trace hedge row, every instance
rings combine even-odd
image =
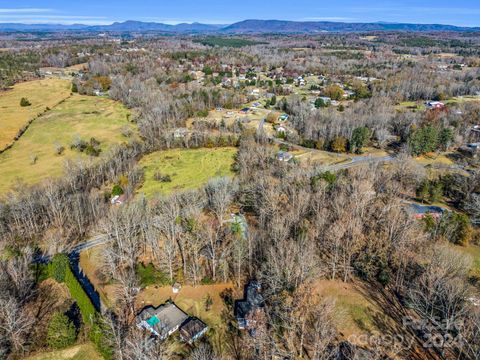
[[[92,322],[96,314],[96,310],[90,299],[83,289],[81,285],[73,273],[70,267],[67,267],[65,277],[65,283],[69,290],[71,295],[75,300],[80,309],[82,316],[83,322],[86,324]]]

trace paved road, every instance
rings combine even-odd
[[[102,235],[97,235],[80,244],[76,245],[67,255],[70,257],[74,257],[84,250],[87,250],[97,246],[102,245],[110,241],[110,236],[107,234],[100,234]],[[51,255],[39,254],[33,257],[33,263],[48,263],[51,259]]]
[[[102,235],[98,235],[91,238],[87,241],[83,243],[79,244],[72,249],[71,253],[78,253],[85,250],[101,245],[102,245],[110,241],[110,236],[107,234],[100,234]]]

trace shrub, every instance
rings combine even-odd
[[[22,97],[20,102],[20,106],[23,107],[27,107],[31,105],[30,101],[26,98]]]
[[[352,136],[350,142],[350,151],[352,152],[361,153],[363,147],[367,145],[370,140],[372,135],[372,131],[366,127],[358,127],[353,130]]]
[[[164,175],[157,171],[154,175],[154,179],[157,181],[164,182],[171,182],[172,180],[170,175]]]
[[[319,108],[323,108],[328,107],[328,103],[323,100],[325,99],[319,98],[316,99],[314,104],[317,109]]]
[[[89,335],[90,340],[94,343],[96,350],[102,355],[105,360],[109,360],[114,358],[114,350],[112,344],[110,340],[112,337],[111,330],[107,324],[100,318],[96,318],[92,325]]]
[[[339,136],[338,136],[334,138],[331,144],[331,150],[334,152],[346,152],[347,148],[347,139],[343,137]]]
[[[47,336],[47,343],[51,348],[59,349],[67,347],[74,344],[76,340],[76,329],[74,324],[69,319],[66,315],[57,312],[53,316],[48,325]]]
[[[74,82],[72,83],[71,92],[74,93],[78,93],[78,87],[76,83]]]
[[[65,150],[65,147],[59,144],[55,144],[55,153],[58,155],[62,155]]]
[[[70,265],[69,258],[64,254],[56,254],[52,259],[48,267],[49,271],[49,276],[53,278],[58,282],[61,283],[65,282],[65,279],[67,271],[70,270]]]
[[[344,91],[343,90],[340,86],[336,85],[330,85],[328,86],[327,86],[324,92],[324,95],[332,99],[333,100],[337,100],[337,101],[342,99]]]
[[[115,184],[112,189],[111,194],[113,196],[119,196],[123,194],[124,194],[124,192],[121,186],[117,184]]]
[[[441,232],[443,236],[447,237],[449,241],[455,244],[459,245],[464,246],[468,245],[471,240],[473,236],[473,229],[469,217],[465,214],[461,213],[451,212],[446,215],[442,218],[441,227]]]

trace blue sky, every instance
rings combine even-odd
[[[225,0],[99,0],[0,0],[0,22],[47,23],[60,23],[107,24],[117,21],[133,20],[162,22],[166,23],[197,22],[225,24],[247,19],[274,19],[306,21],[377,22],[439,23],[466,26],[480,26],[480,0],[392,0],[388,1],[372,0],[278,0],[272,1],[250,0],[233,1]]]

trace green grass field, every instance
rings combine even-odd
[[[4,148],[12,142],[19,131],[22,127],[39,114],[44,112],[47,107],[51,108],[70,95],[71,84],[69,80],[53,79],[45,79],[41,80],[31,81],[17,84],[11,89],[6,91],[0,92],[0,149]],[[31,104],[30,106],[20,107],[20,101],[22,97],[27,98]]]
[[[228,147],[230,148],[198,149],[179,149],[155,152],[142,158],[139,165],[145,170],[145,182],[138,192],[150,198],[157,194],[167,194],[177,190],[185,190],[197,188],[207,183],[210,178],[233,175],[231,168],[234,161],[234,156],[236,152],[236,148]],[[154,179],[154,176],[157,172],[164,176],[169,175],[172,182],[162,182]]]
[[[74,95],[64,102],[34,121],[23,135],[12,148],[0,155],[0,193],[4,193],[11,188],[13,184],[21,182],[32,184],[52,176],[62,176],[65,159],[84,159],[89,156],[74,150],[70,150],[70,146],[73,140],[78,137],[88,141],[92,136],[101,142],[102,154],[111,144],[129,141],[122,134],[122,128],[128,126],[135,129],[133,124],[129,123],[128,118],[129,111],[122,104],[104,98]],[[55,147],[61,145],[66,149],[62,155],[56,155]],[[36,163],[32,161],[33,157],[37,157]]]
[[[77,345],[66,349],[40,353],[36,355],[27,358],[27,360],[99,360],[103,359],[96,351],[91,343],[85,343],[87,344]]]
[[[471,272],[473,276],[480,278],[480,246],[473,245],[469,245],[465,247],[459,246],[453,246],[455,249],[464,254],[471,256],[472,260],[473,260]]]

